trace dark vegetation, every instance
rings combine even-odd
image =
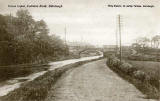
[[[53,34],[49,36],[49,31],[46,24],[43,20],[38,21],[34,20],[32,16],[28,11],[29,10],[18,10],[16,14],[16,16],[8,15],[1,15],[0,13],[0,77],[4,77],[2,79],[18,76],[22,75],[22,76],[33,72],[30,68],[35,67],[30,64],[42,64],[49,62],[47,61],[53,61],[63,59],[68,56],[69,52],[68,48],[61,39],[57,36]],[[29,67],[28,64],[29,64],[31,65]],[[13,66],[13,65],[17,65],[18,66]],[[25,65],[26,66],[21,66],[21,65]],[[21,64],[20,66],[18,65]]]
[[[57,58],[58,57],[63,56],[68,54],[68,49],[60,38],[54,35],[48,35],[49,31],[46,24],[43,20],[37,21],[35,21],[27,10],[18,10],[15,17],[10,15],[0,15],[0,36],[1,34],[0,41],[0,49],[1,47],[0,56],[0,65],[7,65],[31,63],[44,62],[51,59],[53,60]]]
[[[112,55],[113,56],[108,57],[107,64],[108,66],[120,76],[126,80],[130,82],[137,87],[140,91],[146,95],[147,95],[146,98],[148,98],[159,99],[160,91],[159,71],[159,67],[156,67],[160,64],[158,63],[150,63],[152,62],[145,63],[145,61],[144,60],[142,64],[142,62],[128,61],[129,63],[122,61],[121,63],[119,59]],[[144,64],[146,65],[143,65]]]
[[[160,56],[159,51],[160,51],[159,47],[158,49],[160,40],[156,38],[156,40],[154,41],[152,40],[152,45],[153,46],[149,47],[148,42],[150,42],[149,39],[145,38],[141,38],[137,40],[137,43],[131,44],[133,45],[129,47],[131,48],[125,49],[125,47],[122,47],[122,60],[121,64],[119,59],[120,57],[120,55],[118,53],[117,55],[115,51],[109,52],[105,52],[105,56],[108,57],[107,65],[120,76],[125,79],[132,83],[136,87],[143,93],[148,96],[145,98],[151,98],[158,99],[160,96]],[[112,55],[115,54],[115,56]],[[155,38],[154,36],[153,39]],[[158,38],[160,38],[159,36]],[[153,43],[154,42],[154,45]]]
[[[0,98],[0,101],[44,101],[44,100],[47,96],[47,95],[49,92],[51,88],[61,76],[63,73],[70,69],[75,68],[83,64],[88,62],[98,60],[96,59],[94,60],[90,60],[82,62],[78,62],[73,64],[67,65],[60,68],[58,68],[52,71],[50,71],[39,77],[33,81],[23,84],[21,87],[11,92],[7,95]]]
[[[1,79],[0,77],[0,82],[13,78],[21,76],[22,78],[22,76],[26,76],[32,73],[36,73],[36,72],[48,70],[49,66],[48,64],[42,64],[36,65],[38,64],[35,65],[31,64],[33,65],[28,65],[24,64],[26,65],[20,65],[16,66],[18,65],[12,66],[14,65],[10,66],[5,67],[4,65],[4,67],[0,69],[0,75]]]
[[[145,61],[129,61],[131,60],[127,61],[129,63],[134,67],[139,70],[144,72],[149,78],[149,83],[153,86],[160,90],[159,86],[160,88],[160,63],[159,62]]]

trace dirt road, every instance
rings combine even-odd
[[[52,88],[47,97],[46,101],[154,101],[152,100],[142,98],[145,96],[140,92],[134,86],[121,78],[117,76],[117,74],[112,71],[107,67],[105,63],[107,61],[104,59],[102,60],[100,60],[88,63],[81,66],[77,68],[75,68],[66,72]]]

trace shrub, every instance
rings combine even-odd
[[[152,73],[150,70],[148,74],[145,70],[144,73],[141,69],[143,65],[139,64],[138,65],[134,65],[133,63],[133,66],[131,62],[131,65],[129,61],[129,63],[124,62],[126,61],[121,61],[120,63],[120,60],[118,58],[114,57],[109,57],[108,61],[107,62],[108,65],[110,63],[109,67],[116,72],[121,76],[128,80],[128,81],[133,83],[137,88],[145,94],[147,95],[147,98],[152,98],[156,99],[159,98],[160,93],[159,92],[160,88],[159,90],[160,84],[159,75],[154,76],[156,75],[154,74],[158,74],[160,72],[156,73]],[[148,64],[147,65],[148,67]]]
[[[120,60],[117,58],[113,58],[112,63],[113,66],[115,67],[119,67],[120,63]]]
[[[107,64],[110,66],[112,66],[112,61],[114,57],[112,56],[111,55],[108,59]]]
[[[150,84],[154,86],[160,90],[160,80],[157,78],[153,77],[149,77],[148,80]]]
[[[109,66],[114,67],[118,67],[120,64],[120,60],[116,57],[112,55],[112,56],[109,57],[107,63]]]
[[[121,70],[130,75],[132,75],[135,70],[136,72],[136,68],[134,68],[131,64],[127,63],[122,63],[119,67]]]
[[[145,80],[145,76],[146,76],[144,72],[139,70],[136,71],[135,72],[134,70],[133,75],[135,78],[140,80],[143,81]]]

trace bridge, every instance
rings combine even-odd
[[[104,54],[102,53],[103,51],[103,49],[99,48],[86,48],[82,47],[84,48],[80,47],[82,48],[73,48],[75,49],[72,48],[71,52],[79,56],[80,57],[93,56]]]

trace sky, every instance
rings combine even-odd
[[[62,7],[60,8],[53,7],[51,8],[39,8],[41,7],[35,8],[26,8],[24,9],[28,9],[33,16],[34,19],[39,20],[43,19],[47,24],[50,31],[49,35],[50,34],[55,34],[59,36],[60,36],[63,40],[65,35],[64,32],[65,26],[67,30],[67,41],[78,41],[87,42],[96,45],[105,45],[116,44],[116,31],[118,28],[118,19],[117,17],[120,13],[121,17],[121,22],[122,44],[125,45],[129,45],[134,42],[134,40],[138,37],[146,37],[150,38],[155,35],[160,33],[160,5],[158,5],[160,2],[159,0],[6,0],[2,1],[2,0],[0,2],[0,14],[8,14],[10,13],[14,15],[17,10],[21,8],[17,7],[8,7],[8,5],[45,5],[43,4],[50,5],[62,5]],[[108,7],[108,5],[154,5],[154,8],[146,7]]]

